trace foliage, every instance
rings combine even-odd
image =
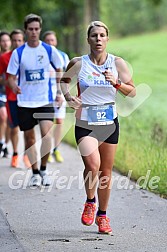
[[[167,2],[164,0],[160,1],[158,5],[154,5],[152,1],[144,0],[139,1],[137,0],[118,0],[120,1],[115,0],[109,1],[111,0],[102,0],[101,3],[101,18],[107,23],[112,34],[120,35],[122,36],[150,31],[154,30],[159,29],[163,26],[165,26],[167,22]]]
[[[138,36],[128,37],[124,39],[114,40],[112,42],[109,46],[108,50],[115,53],[115,54],[122,55],[129,61],[133,68],[133,78],[137,86],[141,83],[146,83],[152,90],[150,97],[136,110],[134,111],[132,115],[126,118],[120,118],[121,130],[121,136],[116,159],[116,165],[121,172],[125,174],[130,170],[133,170],[133,177],[136,181],[137,178],[144,175],[150,170],[150,178],[157,176],[161,178],[157,189],[153,190],[154,191],[167,196],[167,133],[166,126],[167,122],[166,113],[166,93],[167,89],[166,82],[166,68],[167,60],[164,56],[164,52],[167,45],[167,36],[166,32],[158,32],[156,33],[145,34]],[[153,189],[148,187],[149,191]],[[129,56],[129,52],[133,56]]]
[[[165,0],[109,0],[63,0],[65,1],[57,0],[35,0],[37,1],[30,0],[26,0],[18,2],[18,0],[1,0],[1,9],[2,9],[0,17],[0,30],[6,30],[10,31],[16,28],[23,28],[23,21],[25,16],[30,13],[35,13],[43,17],[43,32],[47,30],[53,30],[57,32],[59,48],[67,52],[72,57],[87,51],[86,40],[86,27],[91,20],[100,19],[108,25],[112,35],[122,36],[150,31],[161,28],[167,24],[167,1]]]

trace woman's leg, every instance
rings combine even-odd
[[[79,142],[79,148],[85,167],[83,175],[84,177],[85,189],[87,197],[87,198],[82,215],[81,220],[84,225],[91,225],[94,223],[96,211],[95,194],[97,186],[98,177],[98,173],[100,165],[100,157],[98,147],[98,142],[95,138],[88,136],[85,137],[81,138]]]
[[[111,187],[112,169],[114,162],[115,153],[116,153],[117,144],[111,144],[103,142],[99,147],[99,149],[101,161],[99,172],[100,170],[99,177],[98,195],[99,205],[99,209],[102,211],[106,211],[107,209],[110,195]]]
[[[100,166],[100,156],[98,148],[98,140],[92,137],[87,136],[82,138],[81,138],[78,145],[84,164],[85,167],[83,175],[84,179],[85,186],[85,190],[87,195],[87,198],[90,199],[94,198],[97,184],[98,178],[98,173]]]
[[[106,216],[106,212],[108,205],[110,194],[111,187],[112,169],[114,161],[115,154],[117,145],[115,144],[109,144],[104,142],[99,146],[99,150],[101,159],[99,178],[98,193],[99,207],[96,218],[96,224],[98,225],[98,229],[99,233],[107,234],[111,234],[112,233],[112,229],[110,226],[110,221],[108,217]]]

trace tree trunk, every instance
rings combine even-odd
[[[83,53],[87,53],[88,51],[88,47],[89,49],[86,38],[87,34],[86,35],[87,28],[90,22],[92,21],[99,20],[99,0],[85,0],[84,3],[84,24],[83,24],[85,35],[86,33],[85,38],[83,42],[83,46],[81,48],[81,52]]]

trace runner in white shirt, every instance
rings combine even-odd
[[[9,74],[9,85],[13,91],[17,94],[18,104],[18,116],[20,129],[25,132],[25,136],[27,145],[27,153],[32,166],[32,170],[33,174],[30,181],[30,186],[39,186],[42,182],[42,185],[49,186],[51,182],[46,169],[47,160],[50,152],[51,144],[51,129],[53,125],[54,108],[53,105],[53,95],[51,87],[51,82],[49,76],[49,68],[51,62],[57,73],[62,71],[62,59],[61,57],[55,48],[48,45],[39,40],[40,33],[41,31],[42,21],[41,17],[34,14],[30,14],[25,17],[24,25],[27,42],[22,46],[13,51],[8,67],[7,71]],[[36,124],[39,124],[42,139],[41,152],[41,160],[40,171],[38,168],[36,151],[35,146],[36,141],[33,129]],[[62,100],[60,96],[56,98],[58,102],[61,106]],[[18,75],[18,85],[16,85],[15,80],[17,73]],[[59,77],[57,77],[57,84],[59,87]]]

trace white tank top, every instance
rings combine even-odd
[[[97,65],[93,63],[90,59],[88,55],[83,55],[81,58],[82,62],[81,65],[81,69],[78,75],[78,97],[79,95],[82,101],[82,104],[91,105],[102,105],[107,103],[115,103],[116,96],[117,90],[112,86],[110,82],[106,81],[103,73],[106,69],[110,69],[117,80],[118,76],[118,73],[115,64],[115,56],[111,54],[108,54],[108,56],[104,64],[102,65]],[[87,109],[83,107],[81,108],[83,109],[78,110],[76,114],[77,119],[86,120],[86,122],[88,118],[87,115]],[[116,109],[116,105],[114,104],[113,106],[114,118],[118,117],[117,116]]]

